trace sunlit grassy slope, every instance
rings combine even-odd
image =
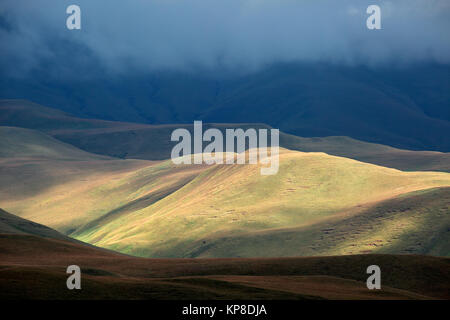
[[[367,206],[362,210],[358,210],[356,214],[343,215],[335,219],[329,219],[311,226],[293,227],[257,232],[250,232],[246,234],[233,237],[210,237],[203,246],[199,242],[192,246],[186,255],[194,257],[207,257],[259,256],[263,257],[296,255],[303,256],[378,253],[427,254],[446,256],[450,256],[450,188],[438,188],[413,192]]]
[[[412,245],[407,233],[392,232],[393,225],[412,233],[419,228],[426,229],[415,245],[421,253],[450,254],[441,239],[447,239],[442,230],[450,226],[448,219],[448,197],[433,196],[426,206],[423,201],[414,200],[416,204],[410,208],[411,220],[408,213],[392,209],[385,201],[403,195],[408,208],[411,197],[408,193],[438,187],[450,187],[450,174],[434,172],[405,172],[320,153],[306,153],[281,149],[279,173],[272,176],[262,176],[258,165],[175,165],[171,161],[153,162],[139,160],[91,159],[81,160],[41,159],[38,152],[24,160],[5,156],[0,157],[0,206],[19,216],[41,223],[80,240],[99,246],[135,255],[152,257],[243,256],[276,256],[348,254],[367,251],[373,248],[366,243],[383,243],[382,252],[406,252]],[[387,217],[379,216],[370,211],[380,205],[386,207]]]
[[[98,245],[137,255],[148,256],[197,256],[204,250],[212,256],[219,256],[227,253],[215,254],[214,250],[208,250],[210,243],[217,238],[228,239],[258,232],[295,227],[311,228],[315,225],[341,219],[347,215],[361,213],[365,205],[378,202],[408,192],[439,186],[450,186],[450,175],[445,173],[407,173],[320,153],[303,153],[284,150],[280,156],[280,165],[279,174],[272,176],[261,176],[258,167],[237,165],[233,166],[220,165],[207,168],[186,185],[157,202],[144,208],[117,216],[114,220],[80,229],[73,234],[79,239]],[[142,169],[133,177],[127,177],[121,184],[133,184],[132,180],[138,177],[151,177],[155,168],[172,165],[166,162],[154,167]],[[286,242],[280,241],[275,244],[283,255],[296,255],[302,252],[298,246],[287,246]],[[229,251],[238,256],[252,256],[257,253],[250,250],[239,250],[239,246]],[[264,246],[257,249],[258,255],[264,255]],[[252,243],[252,237],[247,237],[248,243]]]

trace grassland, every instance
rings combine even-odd
[[[328,257],[228,259],[147,259],[131,257],[63,240],[20,234],[0,234],[0,299],[178,299],[331,299],[449,299],[449,258],[409,255],[361,255]],[[383,271],[383,284],[381,290],[367,290],[365,283],[367,265],[378,264]],[[66,267],[72,264],[80,265],[82,273],[82,290],[66,290]]]
[[[450,214],[450,187],[424,190],[403,195],[387,200],[363,206],[354,212],[350,211],[346,214],[333,219],[329,219],[311,226],[291,227],[260,232],[253,232],[241,236],[229,237],[212,237],[204,241],[209,245],[202,245],[199,240],[192,248],[188,255],[192,257],[225,257],[246,256],[250,255],[263,257],[278,256],[309,256],[324,255],[389,253],[410,254],[428,254],[440,256],[449,256],[450,250]]]
[[[97,159],[95,155],[71,159],[44,150],[59,148],[59,143],[37,135],[32,139],[21,133],[15,136],[22,143],[32,140],[33,149],[23,157],[13,157],[6,151],[0,159],[0,203],[3,208],[22,217],[53,228],[64,234],[95,245],[129,254],[146,257],[232,257],[327,255],[375,252],[392,253],[415,253],[449,255],[447,230],[450,224],[448,217],[450,174],[442,172],[405,172],[322,153],[281,150],[279,174],[272,176],[261,176],[258,165],[175,165],[170,161],[120,160],[112,158]],[[11,130],[10,139],[15,137]]]
[[[72,234],[76,238],[100,246],[135,255],[158,257],[202,256],[205,251],[212,257],[229,256],[301,256],[304,245],[287,245],[284,239],[266,238],[275,251],[268,251],[264,242],[253,246],[255,233],[270,232],[288,228],[300,228],[311,231],[319,224],[324,228],[336,221],[352,215],[364,215],[366,208],[396,196],[419,190],[449,185],[449,175],[444,173],[403,172],[318,153],[301,153],[284,150],[280,156],[279,174],[272,176],[260,176],[258,166],[214,166],[207,168],[186,185],[155,203],[138,210],[120,215],[108,223],[80,228]],[[336,245],[332,249],[311,251],[311,254],[349,254],[354,248],[339,249]],[[165,163],[141,170],[136,175],[150,178],[155,167],[171,165]],[[220,250],[221,246],[213,245],[218,237],[223,242],[228,243],[227,250]],[[232,242],[236,237],[246,240],[246,245]],[[446,213],[438,222],[449,224]],[[437,206],[448,204],[448,202],[438,202]],[[128,184],[130,180],[124,180],[121,184]]]

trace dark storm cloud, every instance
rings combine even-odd
[[[450,0],[402,0],[398,1],[326,0],[285,1],[279,0],[155,0],[151,1],[137,0],[119,1],[93,0],[67,1],[45,0],[3,0],[0,8],[1,67],[18,74],[43,65],[59,72],[73,72],[74,65],[84,72],[100,67],[109,72],[126,72],[131,70],[180,69],[200,68],[213,69],[217,67],[241,70],[252,70],[274,62],[304,61],[308,62],[323,61],[341,64],[358,64],[377,65],[387,63],[401,64],[414,62],[429,61],[449,64],[450,60]],[[369,31],[366,27],[366,9],[369,4],[379,4],[382,10],[382,30]],[[66,7],[71,4],[80,5],[82,12],[82,30],[70,31],[66,29]]]

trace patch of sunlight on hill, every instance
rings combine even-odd
[[[134,255],[158,257],[205,256],[308,255],[328,253],[346,253],[352,251],[353,243],[347,237],[327,239],[321,230],[385,201],[411,192],[450,185],[450,174],[435,172],[405,172],[317,152],[308,153],[280,149],[280,167],[277,175],[261,176],[259,165],[175,165],[171,160],[156,162],[141,160],[121,160],[87,153],[36,131],[17,128],[2,128],[0,132],[7,137],[3,142],[0,157],[0,202],[2,207],[13,214],[50,227],[83,241]],[[445,228],[448,224],[438,210],[431,213],[416,209],[410,220],[407,215],[396,214],[396,221],[401,225],[409,221],[402,234],[390,230],[388,222],[377,219],[364,220],[365,232],[358,237],[356,252],[369,250],[366,244],[379,239],[402,239],[387,243],[380,250],[392,249],[397,252],[414,247],[413,242],[431,243],[430,236],[436,230],[431,226],[437,221]],[[437,241],[427,249],[419,249],[446,255],[448,247]],[[303,230],[286,238],[285,229]],[[444,205],[436,196],[429,207]],[[421,234],[420,239],[413,237],[414,233]],[[426,218],[416,212],[426,212]],[[417,227],[422,225],[427,227],[423,230]]]
[[[429,254],[443,256],[450,256],[449,238],[450,218],[450,187],[421,190],[406,194],[390,199],[374,203],[363,205],[357,210],[351,210],[346,214],[335,217],[310,226],[292,227],[255,232],[251,232],[233,237],[212,237],[204,239],[205,243],[198,241],[185,250],[187,257],[248,257],[295,256],[320,256],[376,253],[405,254]]]
[[[123,215],[118,214],[115,218],[107,222],[79,229],[74,235],[78,239],[123,252],[143,256],[184,256],[198,240],[221,237],[235,237],[249,233],[292,227],[306,227],[341,217],[351,210],[356,211],[365,204],[374,203],[413,191],[442,186],[450,186],[450,174],[430,172],[405,172],[320,153],[305,153],[282,150],[280,157],[280,169],[277,175],[261,177],[258,165],[218,165],[202,167],[191,181],[154,203]],[[135,185],[142,173],[125,178],[129,185]],[[194,166],[185,166],[177,170],[185,171]],[[155,171],[158,166],[172,166],[166,163],[155,166]],[[156,175],[150,172],[150,176]]]

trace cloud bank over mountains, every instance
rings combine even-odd
[[[285,1],[273,0],[155,0],[103,1],[3,0],[0,12],[0,39],[2,46],[0,53],[0,65],[3,73],[26,74],[31,70],[47,69],[60,76],[72,73],[87,73],[96,68],[113,73],[145,72],[158,70],[223,69],[246,71],[256,70],[266,65],[279,62],[325,62],[348,65],[363,65],[376,66],[390,64],[401,65],[420,62],[450,63],[450,2],[446,0],[400,0],[396,1],[326,0]],[[81,7],[82,30],[67,30],[66,25],[66,7],[74,3]],[[366,29],[367,7],[371,4],[378,4],[381,8],[382,30],[370,30]]]

